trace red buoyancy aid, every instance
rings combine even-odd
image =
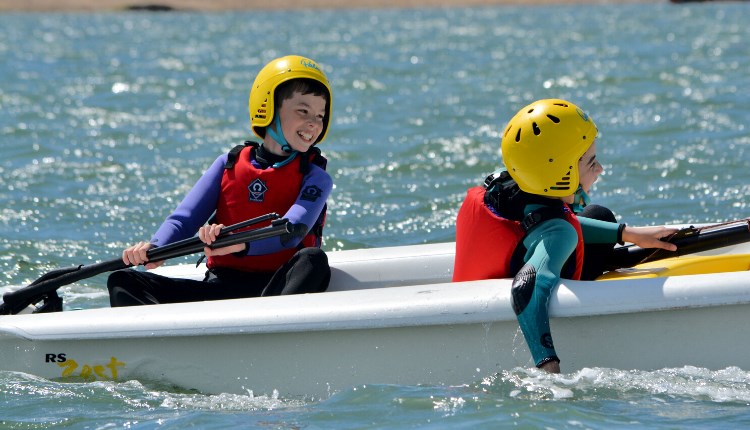
[[[225,169],[221,184],[221,189],[215,217],[215,223],[230,225],[273,212],[281,214],[285,214],[295,202],[301,189],[304,176],[300,168],[301,158],[306,154],[300,154],[287,164],[278,168],[270,167],[263,169],[254,166],[250,160],[256,145],[248,144],[237,156],[236,160],[230,168],[230,162]],[[247,256],[228,255],[209,257],[207,264],[208,268],[222,267],[251,272],[274,272],[285,263],[302,247],[319,247],[321,243],[320,236],[325,216],[323,213],[319,219],[320,225],[315,225],[303,239],[299,247],[284,250],[271,254]],[[318,154],[311,152],[309,156],[311,162]]]
[[[510,273],[511,259],[518,244],[522,241],[526,234],[520,222],[500,217],[491,211],[484,203],[485,187],[477,186],[469,189],[458,213],[456,224],[456,251],[453,276],[453,282],[489,279],[510,278],[516,274]],[[580,224],[574,213],[566,206],[564,211],[566,220],[575,228],[579,238],[575,253],[575,268],[570,279],[580,279],[583,263],[583,237]]]

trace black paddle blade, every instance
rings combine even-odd
[[[29,305],[36,303],[43,300],[45,302],[33,312],[38,313],[57,312],[62,311],[62,300],[54,289],[49,293],[38,297],[38,300],[33,303],[21,303],[13,299],[16,297],[13,292],[7,293],[3,296],[3,302],[0,306],[0,315],[13,314],[20,312]],[[27,286],[26,288],[36,286],[45,282],[49,282],[60,277],[77,271],[81,269],[82,265],[65,268],[56,269],[46,273]]]
[[[82,265],[68,268],[57,269],[47,273],[29,285],[18,290],[3,294],[3,303],[0,307],[0,315],[6,314],[15,314],[20,312],[28,306],[35,304],[50,297],[50,293],[54,292],[61,287],[105,272],[123,269],[128,267],[120,258],[87,266]]]
[[[79,265],[77,266],[73,266],[66,268],[61,268],[50,271],[40,277],[30,284],[28,286],[33,286],[45,281],[48,281],[59,277],[66,274],[79,270],[83,265]]]
[[[3,297],[3,302],[0,306],[0,315],[15,314],[21,311],[29,305],[36,303],[19,302],[16,298],[17,296],[14,292],[5,293]],[[78,271],[83,266],[79,265],[65,268],[56,269],[46,273],[24,288],[36,286],[44,282],[51,281],[59,277]],[[59,301],[59,309],[62,310],[62,300],[54,290],[53,293],[57,301],[45,294],[39,296],[37,301],[47,300],[51,303]],[[48,306],[43,306],[39,309],[49,309],[46,311],[41,310],[36,312],[50,312],[58,308],[57,304]]]

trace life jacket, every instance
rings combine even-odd
[[[453,277],[453,282],[487,279],[509,278],[514,276],[522,266],[525,249],[521,244],[529,229],[540,223],[553,218],[563,218],[575,228],[579,238],[575,252],[565,265],[561,277],[572,279],[580,279],[583,263],[583,237],[579,221],[571,209],[563,201],[553,200],[553,206],[546,206],[525,216],[522,211],[527,204],[537,202],[549,204],[550,200],[528,194],[520,190],[505,171],[499,179],[490,174],[484,185],[470,188],[457,216],[456,227],[456,250]]]
[[[251,163],[259,144],[246,141],[244,145],[238,145],[230,151],[223,175],[217,209],[212,222],[229,225],[273,212],[281,214],[286,213],[298,198],[304,177],[309,170],[309,162],[325,169],[327,160],[320,154],[319,149],[313,147],[306,153],[300,154],[290,162],[277,168],[271,167],[262,170]],[[248,256],[228,255],[209,257],[206,265],[210,268],[230,268],[250,272],[274,272],[285,263],[300,249],[307,247],[320,247],[322,242],[322,234],[326,213],[325,205],[319,218],[297,247],[266,255]]]

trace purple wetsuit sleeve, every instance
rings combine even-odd
[[[309,232],[322,211],[333,187],[333,181],[329,174],[317,165],[311,165],[309,173],[304,178],[297,200],[282,217],[287,218],[292,224],[304,224]],[[279,236],[258,241],[251,242],[248,251],[248,255],[263,255],[281,251],[285,249],[295,248],[301,241],[302,237],[282,243]]]
[[[199,228],[205,224],[217,208],[224,168],[227,160],[227,153],[217,158],[209,168],[199,179],[175,210],[166,219],[152,237],[151,241],[154,245],[161,246],[195,236]]]

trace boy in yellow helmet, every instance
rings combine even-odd
[[[509,122],[502,135],[501,148],[506,171],[488,176],[484,186],[471,188],[458,213],[456,229],[456,256],[453,280],[458,281],[512,277],[512,304],[536,366],[552,373],[558,373],[560,369],[549,326],[548,301],[560,277],[572,279],[593,279],[601,273],[601,267],[591,267],[592,257],[600,257],[599,253],[586,253],[591,245],[611,249],[615,243],[626,241],[648,248],[676,249],[675,245],[659,240],[677,230],[663,227],[632,227],[616,223],[614,215],[605,208],[589,204],[588,192],[603,170],[596,157],[597,128],[592,119],[577,106],[564,100],[548,99],[537,101],[521,109]]]
[[[169,278],[152,273],[127,269],[112,273],[108,280],[111,306],[122,306],[317,292],[326,291],[330,277],[330,269],[325,253],[320,249],[327,199],[334,183],[326,170],[326,160],[315,145],[325,138],[330,124],[331,92],[327,78],[318,64],[309,58],[291,55],[273,60],[259,72],[250,91],[249,110],[252,130],[263,143],[247,142],[218,157],[148,242],[141,242],[123,250],[123,262],[136,266],[143,263],[148,270],[164,263],[147,261],[148,249],[192,237],[196,234],[207,245],[213,243],[223,227],[272,212],[281,214],[296,226],[293,234],[215,249],[205,248],[208,270],[203,281]]]

